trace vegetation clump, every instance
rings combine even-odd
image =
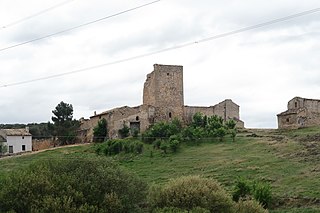
[[[107,126],[107,122],[105,118],[101,118],[103,119],[99,120],[97,126],[94,127],[93,132],[93,141],[96,142],[102,142],[106,140],[107,139],[108,131]]]
[[[199,176],[186,176],[171,180],[164,187],[158,186],[154,186],[149,191],[148,201],[152,212],[167,213],[185,212],[202,213],[216,212],[223,213],[267,213],[268,211],[263,208],[256,200],[241,200],[237,203],[232,201],[231,197],[217,181],[207,178],[203,178]]]
[[[103,154],[109,156],[116,155],[122,153],[126,153],[141,154],[143,150],[143,144],[141,141],[134,139],[129,138],[125,139],[116,139],[108,140],[95,146],[95,150],[97,154]]]
[[[135,176],[124,171],[113,163],[105,159],[101,160],[77,159],[62,159],[60,160],[52,160],[43,162],[39,162],[26,169],[12,173],[0,183],[0,212],[99,212],[138,212],[140,208],[139,205],[143,203],[146,197],[147,185]]]
[[[260,203],[263,207],[267,208],[271,205],[272,197],[271,186],[267,183],[259,181],[252,181],[242,178],[238,178],[235,185],[233,195],[233,200],[238,201],[242,199],[254,199]]]

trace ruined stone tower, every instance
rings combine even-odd
[[[143,105],[153,106],[155,108],[154,117],[154,122],[161,121],[168,121],[176,117],[179,118],[183,118],[184,114],[184,105],[183,82],[183,66],[164,65],[154,64],[154,71],[147,75],[147,79],[144,85],[143,98]]]

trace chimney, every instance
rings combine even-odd
[[[25,128],[27,133],[29,133],[29,127],[27,125]]]
[[[94,111],[94,116],[96,116],[96,111]]]

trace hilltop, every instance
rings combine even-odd
[[[237,177],[243,177],[253,180],[265,181],[270,183],[275,200],[272,207],[274,212],[319,212],[320,210],[320,165],[320,127],[281,131],[277,130],[249,129],[241,131],[238,135],[235,142],[228,138],[221,142],[215,141],[203,143],[199,145],[183,145],[178,153],[164,154],[153,149],[151,145],[145,145],[142,155],[120,155],[112,157],[115,160],[123,167],[134,172],[149,183],[161,184],[166,183],[169,179],[186,175],[199,175],[216,179],[224,185],[231,192]],[[94,144],[85,146],[71,147],[45,151],[37,154],[1,160],[0,177],[6,173],[15,170],[28,166],[30,163],[40,161],[44,159],[63,158],[98,158],[94,151]]]

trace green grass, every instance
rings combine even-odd
[[[120,155],[113,158],[119,162],[121,166],[135,173],[149,183],[161,184],[166,183],[169,179],[179,177],[185,175],[200,175],[214,178],[221,182],[230,192],[237,177],[245,177],[252,180],[261,180],[269,182],[272,187],[272,191],[281,209],[276,209],[272,212],[276,213],[285,212],[302,212],[307,213],[320,212],[319,202],[318,205],[310,201],[320,200],[320,161],[317,155],[308,155],[309,149],[301,140],[307,136],[320,134],[320,128],[310,128],[304,129],[286,131],[268,130],[270,131],[254,130],[245,131],[238,136],[234,144],[230,139],[226,138],[224,142],[215,141],[194,146],[184,144],[178,152],[174,154],[170,153],[165,155],[161,151],[153,149],[151,145],[145,145],[143,154],[135,156],[133,155]],[[11,171],[28,166],[30,163],[47,159],[60,158],[96,158],[97,156],[94,152],[93,145],[64,148],[42,152],[42,153],[0,160],[0,176]],[[317,147],[313,147],[313,151],[320,151]],[[257,137],[252,137],[252,133],[255,133]]]

